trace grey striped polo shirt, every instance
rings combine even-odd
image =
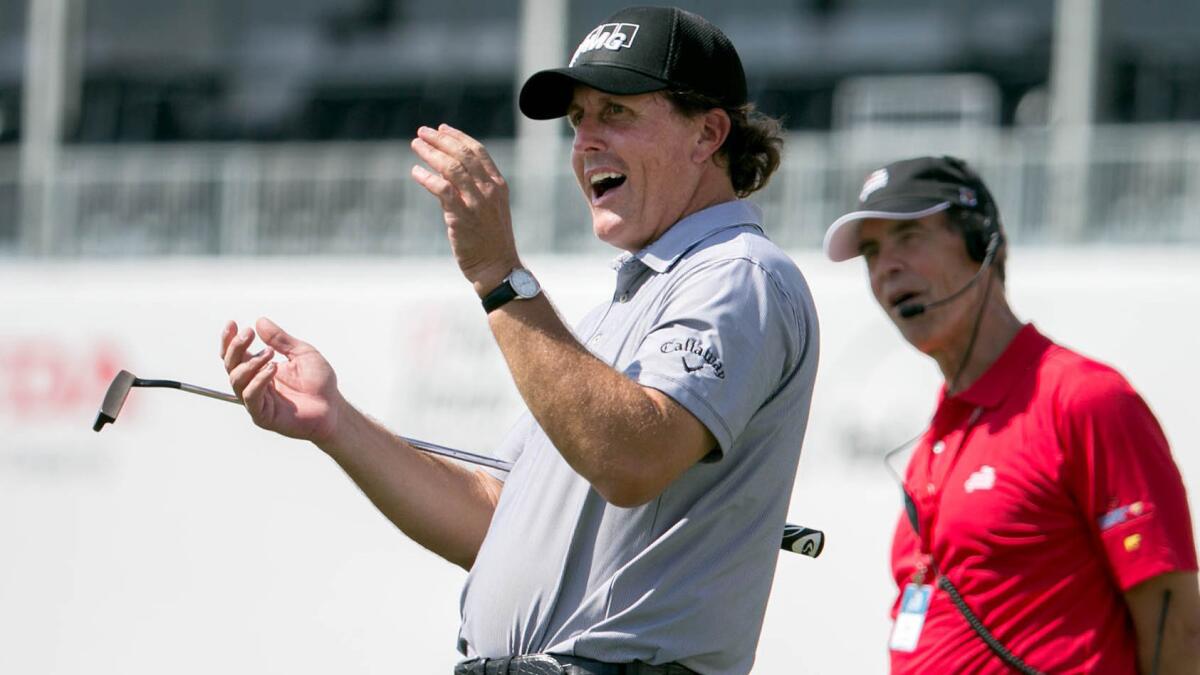
[[[514,461],[489,530],[462,594],[459,646],[464,655],[492,657],[543,652],[568,654],[612,662],[680,662],[703,674],[747,673],[753,662],[807,421],[818,357],[818,325],[811,294],[797,265],[762,233],[760,209],[746,201],[730,201],[682,219],[644,250],[619,257],[613,298],[591,311],[576,328],[576,336],[597,356],[641,384],[665,392],[708,427],[719,446],[647,504],[629,509],[610,505],[564,461],[533,418],[526,412],[496,453]]]

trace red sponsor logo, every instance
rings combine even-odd
[[[52,337],[30,337],[26,338],[11,338],[0,341],[0,419],[18,424],[36,423],[55,418],[76,418],[95,413],[111,380],[120,369],[121,352],[112,341],[102,339],[83,344],[69,344]]]

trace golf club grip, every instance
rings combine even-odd
[[[813,558],[818,557],[823,551],[825,540],[825,535],[823,531],[789,523],[785,525],[782,539],[781,548],[786,550]]]

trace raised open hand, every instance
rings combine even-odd
[[[412,177],[440,201],[452,251],[465,277],[474,284],[481,295],[491,289],[519,264],[512,228],[508,189],[506,182],[483,145],[463,132],[444,124],[436,128],[422,127],[412,142],[412,149],[433,171],[419,165],[413,167]]]
[[[221,335],[221,354],[234,391],[243,401],[255,424],[286,436],[320,443],[333,436],[340,407],[345,402],[337,388],[336,374],[321,354],[310,345],[291,336],[270,320],[261,317],[256,324],[258,335],[267,346],[257,354],[246,353],[255,336],[255,331],[248,327],[239,332],[236,323],[228,321]],[[287,358],[284,362],[271,361],[276,352]]]

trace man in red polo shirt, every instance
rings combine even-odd
[[[938,363],[946,382],[930,426],[919,439],[903,480],[907,506],[895,530],[891,568],[898,588],[890,646],[892,673],[1200,673],[1200,592],[1197,581],[1197,556],[1185,489],[1162,430],[1145,402],[1116,371],[1056,344],[1014,315],[1004,295],[1005,242],[997,208],[986,186],[964,162],[947,156],[898,161],[870,174],[863,187],[857,209],[834,222],[826,233],[825,252],[835,262],[863,255],[874,296],[907,341]]]

